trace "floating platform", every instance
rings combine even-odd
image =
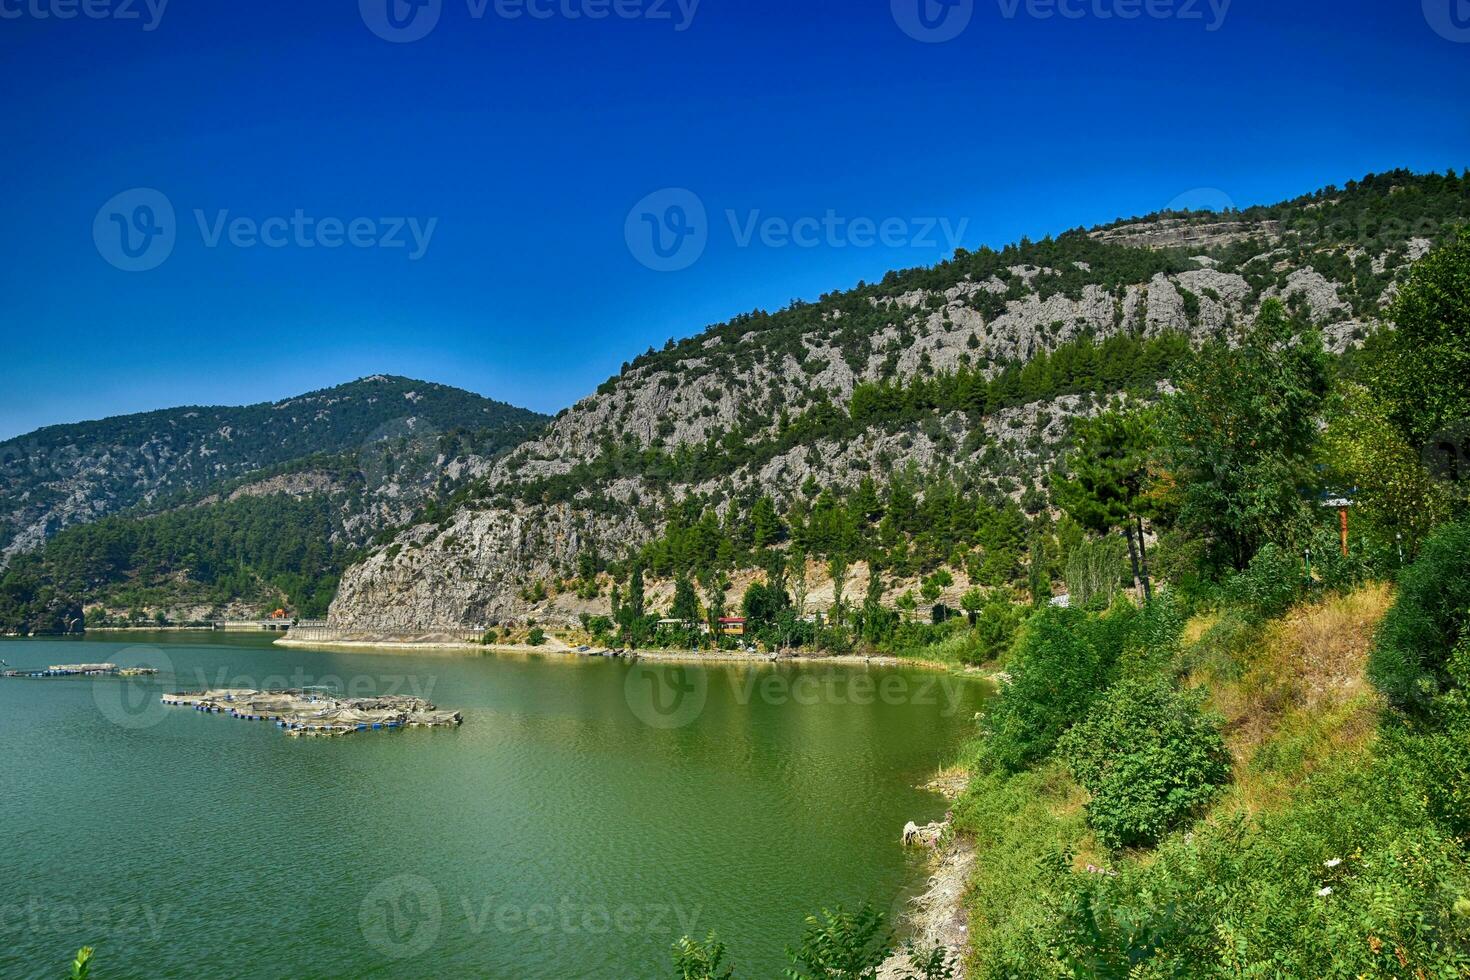
[[[86,676],[96,677],[105,676],[133,677],[155,675],[159,672],[156,668],[142,667],[121,668],[114,664],[95,664],[55,665],[42,669],[13,669],[0,672],[0,677],[11,678],[40,678]]]
[[[165,705],[187,707],[207,713],[226,714],[239,720],[271,722],[291,736],[330,736],[418,727],[455,727],[463,723],[460,712],[441,710],[423,698],[396,696],[342,698],[312,690],[259,691],[246,689],[221,689],[199,692],[166,693],[161,700]]]

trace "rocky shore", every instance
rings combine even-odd
[[[900,838],[905,847],[921,847],[930,851],[930,876],[924,890],[910,902],[900,926],[916,949],[922,952],[936,948],[944,949],[955,980],[964,980],[964,965],[968,950],[968,915],[964,906],[964,899],[976,857],[974,843],[953,833],[951,817],[947,814],[944,820],[921,827],[912,822],[906,825]],[[913,975],[913,965],[907,952],[900,948],[880,967],[876,980],[900,980]],[[924,788],[936,790],[952,801],[964,790],[968,775],[956,770],[939,775]]]

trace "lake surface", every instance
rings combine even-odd
[[[16,668],[91,661],[162,667],[157,678],[0,679],[0,977],[60,977],[79,945],[95,945],[99,977],[318,976],[664,977],[671,973],[670,945],[680,936],[718,930],[743,978],[777,977],[809,911],[839,903],[897,909],[922,876],[922,867],[897,844],[905,821],[938,818],[945,801],[915,788],[952,756],[987,692],[981,684],[906,669],[752,666],[672,667],[599,660],[426,653],[342,654],[278,648],[254,634],[96,634],[84,639],[0,640],[0,657]],[[344,693],[417,693],[466,715],[460,729],[373,733],[342,738],[289,738],[272,725],[160,705],[161,692],[212,686],[278,687],[324,684]]]

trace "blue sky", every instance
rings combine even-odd
[[[383,0],[261,0],[248,4],[147,0],[0,0],[0,220],[6,246],[0,276],[0,439],[49,424],[181,404],[259,402],[384,371],[452,384],[548,412],[574,403],[639,351],[755,307],[772,308],[947,255],[954,232],[970,248],[1161,209],[1185,194],[1259,204],[1394,166],[1470,167],[1470,1],[1454,0],[1062,0],[1067,17],[1049,0],[924,0],[927,23],[916,16],[918,0],[699,0],[563,0],[396,0],[391,23]],[[669,188],[686,189],[706,214],[694,247],[662,272],[638,229],[671,220]],[[139,213],[139,187],[155,190],[173,211],[171,250],[148,271],[124,271],[123,230],[150,263],[168,243],[158,211]],[[865,237],[861,218],[891,232]],[[778,233],[794,224],[803,245]]]

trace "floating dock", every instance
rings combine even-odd
[[[272,722],[291,736],[327,736],[402,729],[412,727],[457,727],[463,720],[460,712],[439,710],[435,705],[421,698],[402,696],[343,698],[311,690],[260,691],[244,689],[221,689],[199,692],[166,694],[161,698],[164,705],[188,707],[207,713],[227,714],[239,720]]]
[[[105,676],[133,677],[155,675],[159,672],[156,668],[142,667],[121,668],[113,663],[96,664],[55,665],[42,669],[11,669],[0,672],[0,677],[11,678],[40,678],[86,676],[96,677]]]

